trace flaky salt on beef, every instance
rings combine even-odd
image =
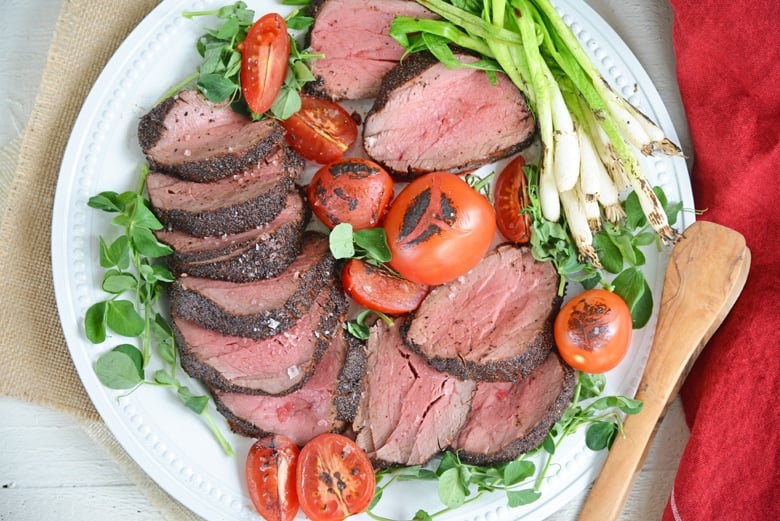
[[[141,118],[138,129],[139,142],[152,170],[195,182],[209,182],[239,174],[257,163],[284,142],[281,126],[273,119],[254,121],[246,115],[239,114],[232,110],[227,102],[217,104],[209,101],[195,90],[185,90],[175,96],[164,100]]]
[[[170,246],[174,250],[172,254],[165,258],[167,264],[174,274],[225,280],[235,282],[245,282],[261,278],[271,278],[280,274],[301,253],[303,232],[310,219],[311,211],[298,190],[292,190],[287,197],[285,207],[268,225],[260,226],[238,234],[221,234],[203,238],[195,237],[184,232],[162,230],[155,232],[158,240]]]
[[[269,337],[288,329],[303,315],[308,312],[311,305],[322,288],[333,282],[335,275],[335,260],[330,252],[327,236],[316,232],[306,232],[301,253],[282,273],[273,278],[239,283],[195,277],[179,277],[170,287],[172,315],[195,322],[202,326],[227,335],[240,336],[257,339]]]
[[[221,334],[173,314],[173,324],[182,365],[187,373],[201,380],[212,388],[230,392],[277,395],[287,394],[303,385],[312,374],[331,340],[340,330],[347,307],[346,299],[340,289],[334,283],[322,289],[309,310],[288,329],[267,338],[255,339]]]
[[[450,445],[467,419],[476,382],[459,379],[447,373],[437,371],[418,355],[410,351],[404,344],[399,332],[403,318],[396,318],[392,327],[380,320],[371,327],[367,346],[368,356],[360,403],[353,425],[357,442],[377,467],[423,464]]]
[[[535,135],[535,121],[523,95],[503,73],[497,73],[495,86],[484,71],[466,68],[448,69],[430,53],[418,52],[407,57],[384,77],[379,93],[365,120],[363,135],[363,146],[368,156],[397,175],[411,178],[427,172],[438,171],[460,172],[473,169],[520,151],[530,145]],[[464,62],[476,61],[476,57],[466,54],[456,54]]]
[[[302,387],[284,396],[263,396],[213,390],[213,395],[218,409],[227,419],[232,430],[242,435],[257,438],[272,433],[288,435],[300,447],[319,434],[327,432],[344,432],[354,417],[362,379],[364,375],[365,353],[362,345],[339,328],[312,376]]]
[[[479,382],[472,402],[472,406],[467,421],[452,444],[451,449],[457,451],[461,461],[479,465],[490,465],[514,460],[518,455],[531,451],[541,444],[554,424],[560,419],[572,399],[576,382],[575,371],[561,360],[556,351],[552,351],[544,362],[525,378],[517,382]]]
[[[413,1],[405,0],[313,0],[309,12],[315,19],[309,36],[311,53],[323,55],[310,61],[310,68],[317,80],[306,85],[309,92],[335,100],[372,98],[377,95],[382,79],[391,68],[398,63],[406,50],[389,35],[390,26],[395,16],[408,16],[418,18],[434,18],[435,14]]]
[[[488,381],[515,381],[529,375],[534,368],[542,363],[554,346],[552,324],[563,299],[558,294],[559,276],[552,263],[535,261],[529,248],[505,244],[488,254],[478,265],[465,275],[453,281],[434,288],[423,301],[410,321],[405,322],[402,332],[407,345],[438,369],[463,378]]]

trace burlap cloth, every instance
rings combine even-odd
[[[127,35],[158,2],[154,0],[119,0],[109,3],[102,0],[71,0],[65,2],[59,16],[34,106],[16,158],[3,156],[3,162],[17,161],[14,175],[0,177],[2,222],[0,226],[0,272],[2,279],[2,303],[0,307],[1,350],[4,363],[0,364],[0,391],[5,395],[63,410],[73,415],[94,440],[112,454],[130,479],[135,482],[166,519],[180,521],[200,519],[161,490],[127,455],[101,421],[78,377],[68,352],[60,326],[53,293],[50,250],[50,226],[55,189],[61,160],[73,125],[88,92],[112,54]]]

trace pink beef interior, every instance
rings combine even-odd
[[[376,2],[367,2],[363,0],[331,0],[325,2],[317,13],[315,26],[311,36],[311,48],[314,53],[321,53],[325,56],[312,62],[312,72],[326,83],[328,92],[339,99],[360,99],[374,97],[384,76],[400,59],[405,50],[388,34],[394,16],[431,17],[435,15],[415,2],[404,0],[383,0]]]
[[[151,172],[147,178],[147,187],[152,204],[156,207],[167,210],[179,209],[191,212],[212,211],[216,208],[229,207],[255,199],[272,188],[285,173],[283,162],[285,153],[280,146],[271,154],[251,168],[239,175],[229,177],[213,182],[203,183],[180,180],[172,176]]]
[[[458,358],[479,363],[504,360],[518,355],[542,328],[551,311],[551,303],[557,292],[557,277],[553,263],[535,261],[527,249],[510,247],[497,249],[466,275],[452,282],[434,288],[418,309],[406,336],[411,342],[419,346],[427,357]]]
[[[334,419],[333,397],[337,386],[339,373],[343,365],[346,347],[342,334],[337,334],[321,360],[311,378],[299,389],[287,395],[277,397],[217,392],[219,399],[238,417],[244,419],[265,431],[283,433],[290,436],[300,447],[317,435],[332,430]]]
[[[298,280],[302,274],[310,269],[320,261],[324,255],[328,254],[329,248],[327,239],[319,238],[304,242],[302,253],[279,275],[272,279],[238,283],[197,277],[182,277],[178,280],[186,290],[197,292],[215,303],[227,312],[234,315],[251,315],[258,314],[283,307],[298,285]]]
[[[484,72],[470,69],[446,69],[442,64],[436,64],[394,91],[383,108],[367,118],[364,131],[364,143],[369,156],[398,171],[406,171],[408,166],[425,171],[455,169],[480,157],[492,157],[497,151],[508,149],[519,141],[515,132],[507,130],[529,127],[529,136],[532,131],[533,121],[527,118],[527,109],[524,99],[506,76],[499,73],[497,85],[492,86]]]
[[[256,241],[258,237],[269,236],[283,225],[294,220],[302,212],[303,201],[298,192],[292,192],[288,195],[286,206],[272,222],[259,228],[236,234],[199,238],[180,231],[171,231],[163,230],[156,232],[157,237],[163,242],[169,245],[179,253],[185,254],[189,253],[221,250],[228,247]],[[220,259],[211,259],[212,263]]]

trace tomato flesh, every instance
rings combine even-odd
[[[301,508],[308,518],[314,521],[340,521],[351,515],[365,511],[371,503],[375,490],[376,480],[373,468],[365,452],[352,440],[342,435],[328,433],[319,435],[307,443],[300,452],[297,469],[298,476],[297,491]]]
[[[297,514],[299,507],[296,490],[296,472],[299,453],[298,448],[290,438],[282,435],[272,435],[257,440],[251,447],[248,453],[245,468],[245,477],[251,501],[260,515],[267,521],[291,521]]]
[[[602,289],[590,289],[574,297],[563,306],[556,317],[554,325],[554,338],[561,356],[568,364],[576,369],[591,373],[602,373],[614,368],[624,357],[628,350],[632,335],[632,322],[629,308],[620,296],[610,291]]]
[[[418,177],[406,186],[392,203],[384,222],[384,227],[392,257],[389,266],[409,280],[422,284],[435,285],[453,280],[469,271],[482,259],[492,243],[496,227],[495,213],[489,201],[456,175],[446,172],[434,172]]]
[[[429,291],[428,285],[416,283],[399,277],[383,269],[371,265],[359,259],[350,259],[345,265],[342,271],[342,284],[345,291],[355,302],[369,309],[392,315],[399,315],[416,310]]]
[[[496,181],[494,192],[494,206],[496,214],[496,222],[499,232],[507,239],[515,243],[524,244],[528,243],[530,239],[531,229],[530,215],[521,211],[530,204],[527,189],[527,179],[523,169],[525,162],[524,156],[516,156],[500,173]]]
[[[245,39],[239,46],[242,57],[240,76],[242,92],[247,104],[252,111],[258,114],[266,112],[272,105],[283,85],[287,72],[290,49],[290,39],[284,18],[277,13],[268,13],[257,20],[250,29]]]
[[[386,213],[393,195],[394,184],[392,178],[380,165],[368,160],[357,158],[350,158],[333,162],[319,169],[314,175],[307,189],[308,199],[313,212],[325,225],[331,228],[340,223],[350,223],[354,231],[377,226]]]
[[[337,103],[317,97],[301,94],[301,106],[300,110],[287,119],[281,122],[286,131],[286,138],[291,147],[301,154],[306,159],[321,164],[326,164],[340,159],[343,155],[356,140],[358,133],[357,125],[348,112]]]

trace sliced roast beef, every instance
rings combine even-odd
[[[531,143],[535,134],[535,122],[523,95],[504,74],[497,74],[497,83],[493,85],[485,72],[467,68],[448,69],[431,54],[421,52],[410,55],[385,76],[380,92],[366,118],[364,127],[363,144],[367,155],[398,175],[410,177],[433,171],[458,171],[470,170],[520,151]],[[477,60],[472,55],[458,54],[462,62]]]
[[[316,0],[311,4],[310,13],[315,19],[310,34],[310,51],[323,57],[311,60],[311,70],[318,80],[306,85],[309,92],[336,100],[372,98],[377,95],[382,79],[389,70],[399,62],[405,49],[388,34],[394,16],[406,16],[420,18],[434,18],[435,14],[413,1],[403,0]]]
[[[187,181],[165,174],[153,172],[148,175],[146,183],[152,210],[167,229],[181,231],[197,237],[240,233],[269,223],[276,218],[285,206],[289,192],[303,172],[304,162],[298,154],[284,145],[279,145],[266,157],[261,159],[246,170],[233,176],[206,183]]]
[[[447,373],[437,371],[421,357],[407,349],[399,332],[399,326],[403,319],[399,318],[391,328],[381,321],[372,326],[367,344],[368,356],[361,401],[353,424],[357,443],[365,450],[377,467],[422,464],[451,444],[468,416],[472,395],[476,386],[475,382],[458,379]]]
[[[544,361],[554,345],[552,329],[554,318],[563,300],[558,294],[559,276],[552,263],[535,261],[529,248],[504,244],[489,254],[474,268],[463,277],[434,288],[417,309],[412,320],[406,323],[403,332],[408,345],[424,357],[435,367],[461,377],[489,381],[515,381],[529,375],[533,369]]]
[[[333,285],[321,291],[308,313],[304,314],[290,329],[268,338],[256,340],[249,338],[224,335],[174,315],[173,321],[182,366],[188,374],[198,378],[211,387],[225,391],[255,394],[284,395],[300,387],[311,375],[333,336],[340,327],[347,306],[345,298],[339,287]]]
[[[508,382],[479,382],[468,419],[452,446],[462,460],[476,465],[491,465],[512,460],[522,453],[526,453],[540,445],[553,425],[559,420],[571,401],[576,381],[575,371],[561,360],[554,350],[545,361],[526,378],[516,383]]]
[[[330,252],[327,237],[316,232],[306,232],[303,242],[302,253],[277,277],[240,283],[196,277],[179,277],[170,287],[171,310],[174,317],[193,321],[204,327],[228,335],[257,339],[270,337],[287,330],[303,315],[307,312],[322,288],[333,282],[335,260]]]
[[[258,162],[284,141],[281,127],[275,120],[269,119],[257,121],[233,111],[227,103],[216,104],[209,101],[196,91],[188,90],[163,101],[141,118],[138,130],[139,142],[152,170],[169,174],[184,179],[199,182],[208,182],[239,174]]]
[[[303,230],[310,219],[311,211],[298,190],[293,190],[288,195],[285,207],[277,217],[267,225],[254,228],[246,232],[200,238],[178,231],[156,231],[157,238],[174,250],[173,254],[166,258],[168,266],[175,274],[226,280],[236,282],[245,282],[261,278],[271,278],[280,274],[301,252]]]
[[[287,395],[277,397],[230,393],[214,390],[213,395],[218,409],[228,420],[232,430],[238,434],[250,437],[261,437],[271,433],[286,434],[300,447],[318,434],[328,432],[341,432],[346,428],[354,415],[354,411],[343,407],[343,403],[355,403],[350,395],[355,388],[359,388],[363,373],[360,367],[365,357],[362,345],[347,339],[342,327],[338,331],[312,376],[301,388]]]

